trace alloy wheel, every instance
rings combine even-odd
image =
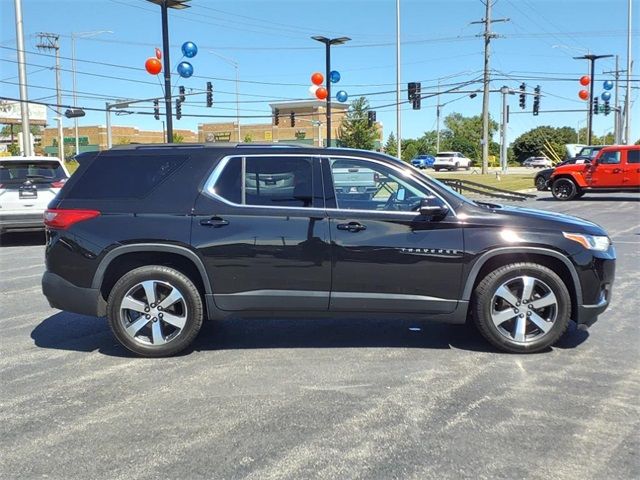
[[[141,344],[155,346],[169,343],[181,334],[185,327],[188,316],[187,304],[184,296],[179,289],[167,282],[158,280],[146,280],[135,285],[127,291],[121,302],[119,319],[126,333],[135,341]]]
[[[499,333],[513,342],[523,344],[535,341],[546,335],[552,328],[558,316],[558,301],[555,294],[548,285],[539,279],[531,276],[519,276],[502,283],[493,296],[491,304],[491,320]]]

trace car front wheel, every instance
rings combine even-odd
[[[547,180],[542,176],[537,176],[535,180],[535,186],[538,191],[543,191],[547,190]]]
[[[188,347],[199,333],[203,320],[203,309],[202,298],[197,288],[189,278],[177,270],[164,266],[152,265],[134,269],[120,278],[111,291],[107,304],[108,321],[113,334],[122,345],[134,353],[148,357],[162,357],[174,355]]]
[[[571,179],[567,178],[559,178],[554,181],[551,188],[553,196],[558,200],[566,201],[575,198],[578,193],[578,187]]]
[[[504,351],[516,353],[532,353],[546,349],[555,344],[568,328],[571,312],[571,300],[567,287],[559,276],[547,267],[533,263],[513,263],[498,268],[487,275],[481,280],[474,292],[472,311],[474,320],[482,335],[494,346]]]

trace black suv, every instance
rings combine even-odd
[[[42,288],[52,307],[94,316],[106,316],[114,335],[127,348],[143,356],[169,356],[186,348],[196,337],[204,319],[218,319],[232,314],[244,316],[385,315],[397,318],[409,316],[461,324],[471,317],[485,337],[496,347],[510,352],[535,352],[553,345],[566,330],[570,319],[590,326],[610,302],[616,254],[604,229],[592,223],[565,215],[473,202],[410,166],[380,153],[356,150],[228,144],[224,146],[198,145],[144,145],[116,148],[85,159],[44,214],[47,227],[46,266]],[[376,191],[368,197],[351,195],[347,184],[336,193],[332,172],[347,170],[356,180],[365,174],[375,180]]]

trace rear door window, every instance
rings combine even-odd
[[[632,164],[636,164],[640,163],[640,150],[627,150],[627,163]]]
[[[188,157],[183,155],[102,155],[89,165],[83,176],[71,186],[70,190],[66,194],[66,198],[71,199],[141,199],[147,196],[182,166]]]

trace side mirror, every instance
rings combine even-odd
[[[422,199],[419,210],[419,212],[422,215],[429,216],[435,219],[439,220],[445,217],[449,210],[447,206],[434,197],[429,197]]]

